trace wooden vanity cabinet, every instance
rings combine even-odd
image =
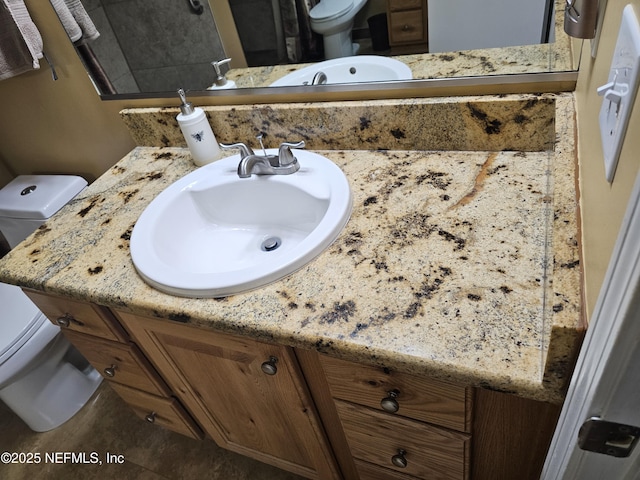
[[[110,384],[117,393],[132,407],[136,414],[147,421],[164,427],[190,437],[199,439],[203,437],[203,432],[187,412],[173,396],[171,390],[135,344],[130,339],[126,332],[109,309],[93,304],[23,289],[30,298],[53,324],[58,325],[67,338]]]
[[[491,480],[538,479],[561,407],[503,393],[451,384],[429,378],[341,360],[311,351],[295,349],[163,320],[130,314],[88,303],[25,289],[26,293],[53,323],[60,326],[67,337],[142,419],[194,438],[203,438],[205,432],[222,447],[312,479],[385,480],[456,479]]]
[[[375,480],[404,480],[466,478],[474,480],[538,480],[560,411],[562,406],[518,397],[504,393],[452,384],[417,375],[412,375],[346,361],[313,352],[296,350],[297,354],[316,401],[346,479]],[[395,465],[392,458],[404,450],[405,468]]]
[[[389,35],[389,43],[392,49],[392,53],[398,54],[403,53],[426,53],[428,49],[427,16],[427,0],[387,0],[387,16]]]
[[[117,311],[118,316],[192,414],[219,446],[309,478],[337,479],[341,477],[304,378],[301,373],[292,348],[260,342],[244,337],[230,335]]]
[[[392,478],[413,479],[469,479],[471,437],[472,389],[434,380],[318,355],[318,359],[327,381],[348,444],[361,480]]]

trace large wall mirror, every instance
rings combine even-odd
[[[314,86],[298,83],[287,86],[271,86],[286,75],[326,60],[327,44],[311,20],[310,12],[320,0],[115,0],[82,0],[81,11],[69,11],[64,0],[50,0],[103,99],[173,98],[178,87],[198,96],[220,96],[235,104],[242,95],[296,94],[315,91],[343,92],[342,98],[349,98],[349,91],[362,96],[362,92],[402,89],[434,84],[436,80],[462,81],[472,78],[488,84],[498,78],[516,84],[521,76],[544,75],[539,79],[574,79],[579,53],[572,49],[572,39],[563,32],[565,0],[352,0],[360,6],[354,17],[350,33],[357,55],[390,58],[410,67],[410,78],[347,81]],[[234,89],[213,88],[217,76],[212,62],[232,58],[219,69],[236,85]]]

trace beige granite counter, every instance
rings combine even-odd
[[[563,35],[560,42],[555,43],[436,53],[428,53],[405,55],[395,55],[390,57],[407,65],[411,70],[413,79],[435,79],[492,75],[503,75],[573,71],[569,36]],[[312,65],[310,62],[301,64],[275,65],[259,67],[233,68],[225,76],[236,83],[237,88],[255,88],[266,87],[288,74]]]
[[[313,109],[312,125],[320,111],[343,111],[342,130],[350,131],[339,143],[329,132],[324,138],[333,147],[310,147],[339,164],[348,177],[354,196],[353,216],[335,243],[301,270],[263,288],[222,299],[186,299],[163,294],[144,283],[136,273],[129,255],[129,239],[138,216],[160,191],[194,168],[187,149],[179,147],[137,147],[0,262],[0,281],[94,302],[118,309],[323,352],[343,358],[554,402],[563,401],[563,385],[569,377],[575,348],[582,337],[582,325],[574,135],[575,127],[572,94],[557,95],[472,98],[389,102],[388,108],[403,109],[400,119],[369,120],[381,105],[364,102],[353,119],[345,105],[232,109],[225,114],[235,116],[237,141],[253,128],[272,128],[264,122]],[[458,123],[446,126],[440,118],[428,117],[443,132],[457,127],[466,140],[462,148],[439,150],[396,148],[384,151],[378,142],[398,122],[411,126],[436,104]],[[167,125],[174,109],[124,112],[130,128],[159,128],[151,139],[175,135],[175,125]],[[463,150],[509,132],[509,125],[521,126],[515,131],[539,146],[532,151],[507,151],[503,148]],[[289,140],[312,127],[290,122]],[[461,130],[481,124],[475,141]],[[375,139],[366,150],[358,143],[364,135]],[[416,130],[416,145],[427,134]],[[213,117],[219,107],[205,109]],[[220,135],[228,142],[232,131]]]

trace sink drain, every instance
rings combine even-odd
[[[275,237],[270,237],[264,240],[261,245],[261,249],[266,252],[270,252],[275,250],[281,246],[282,242],[280,238],[273,236]]]

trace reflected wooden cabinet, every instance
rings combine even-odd
[[[309,478],[335,479],[340,476],[313,402],[297,363],[293,348],[259,342],[245,337],[234,336],[125,313],[117,313],[123,323],[154,362],[168,383],[207,432],[220,446]]]
[[[425,53],[428,51],[427,12],[427,0],[387,0],[387,16],[389,35],[389,43],[394,54],[409,53]]]

